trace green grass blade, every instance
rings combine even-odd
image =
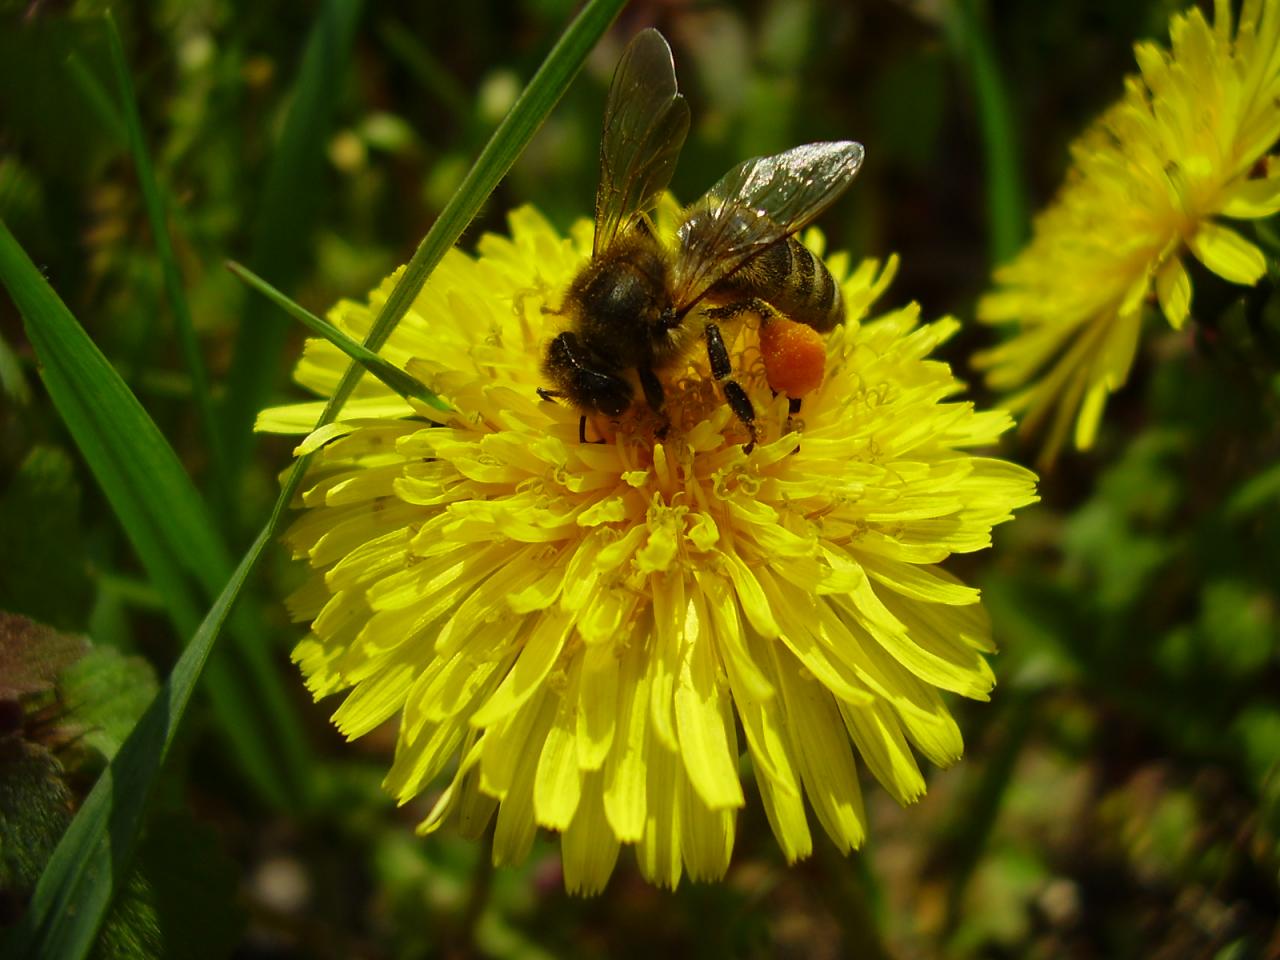
[[[209,598],[216,594],[232,565],[199,496],[173,450],[106,358],[102,355],[0,221],[0,277],[24,318],[29,338],[41,363],[41,375],[49,394],[95,476],[143,566],[162,596],[180,636],[189,637],[199,623],[200,587]],[[208,687],[221,728],[231,740],[234,754],[263,798],[280,806],[298,789],[295,780],[282,774],[282,759],[271,750],[288,718],[259,719],[258,701],[270,702],[284,695],[270,689],[279,679],[250,657],[261,656],[256,638],[245,632],[241,646],[241,668],[248,666],[248,679],[239,678],[226,656],[212,667]]]
[[[591,0],[562,35],[485,146],[477,160],[416,251],[377,316],[364,344],[373,351],[379,349],[421,290],[432,270],[455,242],[517,158],[566,89],[594,45],[622,9],[627,0]],[[354,363],[347,371],[331,403],[339,410],[363,371]]]
[[[418,380],[348,336],[340,330],[295,302],[244,266],[230,260],[226,266],[235,276],[314,332],[336,346],[390,389],[406,399],[414,398],[442,410],[450,409],[437,396]]]
[[[122,44],[113,16],[108,12],[105,22],[110,58],[129,143],[150,225],[178,341],[192,384],[192,396],[207,440],[212,471],[211,489],[226,497],[230,488],[221,434],[216,423],[207,375],[169,233],[164,203],[144,141],[140,115]]]
[[[55,849],[39,879],[27,911],[4,944],[3,956],[79,960],[89,954],[118,882],[126,876],[140,833],[150,796],[203,667],[209,659],[214,642],[246,580],[273,535],[280,518],[277,514],[261,533],[230,578],[142,718],[93,787]]]
[[[360,5],[356,0],[327,0],[309,35],[282,135],[271,162],[262,196],[248,262],[253,269],[286,290],[292,286],[307,261],[311,229],[319,212],[327,163],[325,148],[346,69]],[[232,478],[237,477],[247,460],[254,438],[251,426],[282,371],[282,353],[289,325],[264,302],[254,297],[245,303],[220,416]]]
[[[82,59],[76,53],[71,53],[66,60],[66,67],[73,81],[84,97],[86,102],[109,133],[115,143],[125,144],[129,142],[129,134],[124,120],[104,87]]]
[[[1028,203],[1021,161],[1020,139],[1008,92],[995,56],[985,20],[976,8],[976,0],[958,0],[950,6],[946,21],[947,35],[955,56],[968,69],[977,108],[986,166],[986,191],[992,262],[997,265],[1008,261],[1019,251],[1028,233]]]

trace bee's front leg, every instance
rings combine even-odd
[[[660,380],[651,368],[641,366],[636,370],[648,405],[654,413],[660,414],[664,411],[665,395],[664,389]]]
[[[646,366],[639,366],[637,372],[647,404],[652,411],[661,418],[661,424],[656,432],[657,438],[664,439],[670,429],[670,421],[665,411],[665,393],[662,383],[652,369]]]
[[[752,439],[743,447],[747,453],[753,448],[757,438],[754,407],[744,389],[732,376],[732,367],[731,360],[720,329],[715,322],[708,322],[703,329],[711,371],[716,380],[720,382],[727,402],[737,417],[747,428]]]

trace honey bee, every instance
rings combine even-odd
[[[605,107],[591,259],[570,284],[560,309],[570,323],[548,345],[542,370],[555,389],[538,389],[541,398],[565,400],[583,413],[578,434],[584,440],[587,414],[622,415],[634,402],[633,370],[649,407],[664,418],[664,387],[657,373],[676,364],[700,336],[705,343],[710,371],[735,415],[756,440],[755,409],[745,390],[736,380],[720,325],[751,311],[765,324],[793,321],[825,334],[845,319],[840,290],[822,261],[794,238],[845,190],[862,165],[864,147],[853,141],[810,143],[773,156],[752,158],[736,166],[683,214],[672,252],[656,237],[649,213],[668,184],[690,125],[689,107],[678,89],[671,49],[660,33],[649,28],[632,39],[616,68]],[[796,380],[775,369],[789,362],[764,352],[770,384]]]

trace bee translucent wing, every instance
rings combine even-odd
[[[611,244],[622,225],[634,215],[651,207],[669,182],[690,124],[689,107],[678,91],[671,49],[658,30],[646,29],[631,41],[619,62],[612,81],[605,110],[600,155],[600,178],[596,199],[593,253],[598,254]]]
[[[862,165],[864,150],[861,144],[849,141],[809,143],[776,155],[749,159],[728,172],[692,209],[677,234],[681,252],[676,262],[675,301],[677,311],[686,311],[712,287],[753,256],[811,223],[846,189]]]

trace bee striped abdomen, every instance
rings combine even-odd
[[[844,320],[844,309],[839,287],[821,260],[793,237],[787,237],[764,250],[718,284],[716,293],[753,296],[764,301],[789,318],[826,333]]]

